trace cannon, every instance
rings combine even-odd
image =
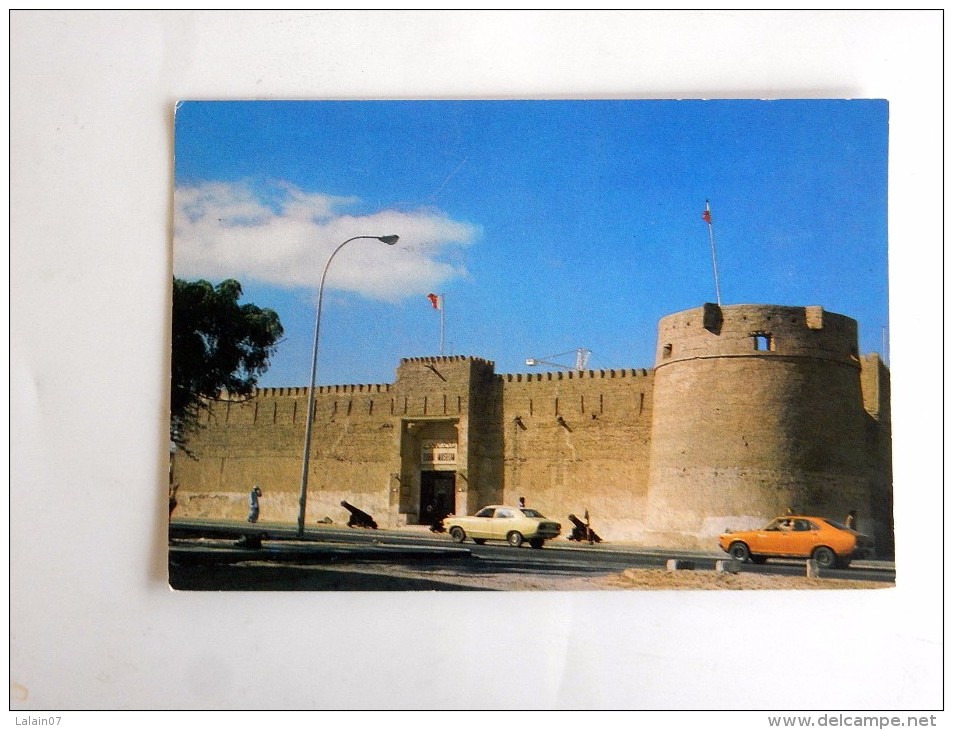
[[[341,505],[350,512],[350,516],[346,526],[351,527],[359,527],[377,529],[378,525],[371,515],[350,504],[342,500]]]
[[[573,528],[568,538],[569,540],[580,541],[586,541],[591,544],[601,542],[602,540],[589,525],[588,516],[587,511],[585,523],[573,514],[569,514],[569,519],[573,524]]]

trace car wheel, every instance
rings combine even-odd
[[[522,534],[516,531],[513,531],[507,534],[507,541],[510,545],[514,547],[518,547],[522,544],[523,540]]]
[[[748,561],[751,556],[748,546],[742,542],[735,542],[730,545],[728,553],[732,558],[743,563]]]
[[[832,568],[836,566],[837,562],[837,558],[834,552],[830,548],[821,546],[815,549],[812,557],[817,563],[819,567],[826,568]]]
[[[474,542],[478,545],[482,545],[486,543],[486,539],[480,538],[474,538]]]
[[[531,548],[536,549],[541,549],[544,545],[545,540],[543,539],[536,538],[530,540],[530,544]]]
[[[450,529],[450,535],[452,540],[456,543],[463,543],[466,537],[464,530],[458,526],[455,526]]]

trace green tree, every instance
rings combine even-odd
[[[252,394],[259,378],[267,369],[283,331],[277,312],[272,310],[238,302],[242,294],[241,283],[230,278],[215,286],[204,280],[191,282],[173,278],[171,377],[171,416],[170,437],[177,446],[184,446],[189,430],[196,427],[199,413],[211,400],[221,399],[223,393],[231,397],[246,397]]]

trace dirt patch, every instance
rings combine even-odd
[[[790,590],[833,589],[864,589],[892,587],[893,584],[872,581],[813,578],[802,576],[777,576],[746,573],[733,574],[704,571],[630,570],[620,574],[601,578],[595,581],[605,583],[608,589],[631,590],[666,590],[671,589],[694,590]]]
[[[688,570],[670,571],[662,569],[629,569],[621,573],[596,577],[564,577],[526,576],[499,574],[484,576],[473,576],[458,574],[448,575],[436,570],[428,575],[431,579],[450,583],[461,588],[473,590],[546,591],[690,590],[798,590],[865,589],[892,587],[892,584],[871,581],[812,578],[801,576],[778,576],[744,573],[736,574]]]

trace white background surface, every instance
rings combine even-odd
[[[78,709],[557,709],[752,710],[750,727],[764,727],[767,712],[938,710],[942,691],[941,313],[942,301],[942,15],[938,12],[549,11],[13,12],[10,17],[11,352],[10,637],[11,709],[18,717]],[[173,106],[179,98],[481,98],[774,98],[887,98],[890,102],[891,323],[898,579],[896,589],[873,591],[528,594],[174,593],[166,586],[167,395]],[[734,713],[712,713],[704,725],[744,721]],[[667,712],[651,722],[664,728],[678,716]]]

